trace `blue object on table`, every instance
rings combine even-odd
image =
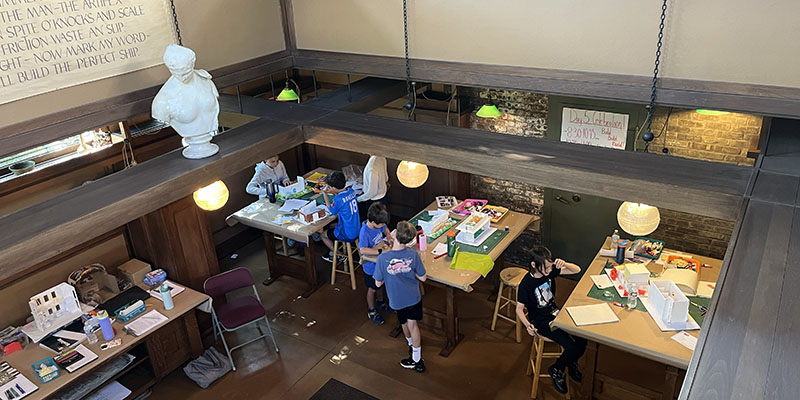
[[[144,279],[144,283],[149,286],[156,286],[163,282],[166,278],[166,272],[162,269],[157,269],[146,274]]]
[[[100,323],[101,330],[105,341],[109,341],[113,339],[115,335],[108,313],[104,310],[100,310],[97,315],[98,320]]]
[[[170,288],[166,283],[162,283],[159,289],[164,304],[165,310],[171,310],[174,306]]]
[[[48,357],[44,359],[37,362],[31,366],[35,374],[39,379],[43,383],[47,383],[51,381],[59,376],[59,371],[57,366],[55,362],[52,357]]]
[[[628,240],[620,240],[617,245],[618,245],[616,256],[616,263],[620,265],[624,263],[625,259],[625,252],[629,242]]]

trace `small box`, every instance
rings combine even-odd
[[[132,259],[117,267],[119,274],[134,285],[142,284],[147,273],[151,271],[151,266],[143,261],[136,259]]]
[[[688,321],[689,300],[677,286],[673,281],[664,280],[662,281],[654,281],[650,283],[649,300],[664,323],[669,324],[682,323]]]
[[[646,286],[648,283],[650,275],[650,271],[642,264],[632,263],[628,263],[624,264],[624,268],[625,266],[624,274],[626,282],[634,283],[639,286]]]

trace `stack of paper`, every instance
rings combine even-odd
[[[617,322],[620,320],[607,303],[600,303],[598,304],[568,307],[566,309],[573,320],[576,326],[581,326]]]
[[[156,310],[153,310],[136,319],[132,322],[125,326],[125,330],[131,334],[136,336],[140,336],[168,320],[167,318]]]

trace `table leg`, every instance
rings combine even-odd
[[[493,285],[489,296],[487,300],[490,302],[495,302],[498,294],[500,283],[499,273],[504,267],[504,256],[505,252],[503,252],[495,262],[494,266],[487,276],[486,280]]]
[[[275,248],[275,243],[274,234],[267,232],[263,232],[263,236],[265,241],[265,248],[267,256],[267,260],[270,273],[267,279],[262,283],[265,285],[271,285],[280,275],[278,272]]]
[[[192,310],[185,314],[183,318],[187,333],[192,358],[200,357],[204,350],[200,334],[196,316],[196,310]]]
[[[446,294],[446,309],[445,330],[446,342],[444,347],[439,354],[443,357],[448,357],[463,337],[458,328],[457,311],[455,300],[455,289],[450,286],[445,286]]]
[[[671,366],[666,366],[666,372],[663,391],[662,392],[662,400],[674,400],[675,396],[676,384],[677,384],[679,371],[678,368]]]
[[[301,295],[306,298],[318,288],[316,273],[314,253],[311,246],[311,242],[312,241],[308,240],[308,245],[304,246],[305,266],[306,279],[308,286],[307,290]]]
[[[597,364],[597,352],[599,347],[598,342],[588,341],[586,351],[583,358],[585,363],[583,370],[583,378],[578,395],[573,397],[573,399],[591,399],[593,390],[595,373]]]

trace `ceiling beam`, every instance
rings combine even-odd
[[[736,219],[752,168],[637,152],[630,152],[461,128],[427,124],[397,119],[335,111],[304,126],[306,143],[346,150],[379,155],[395,159],[411,160],[447,169],[626,201],[640,202],[675,210],[730,220]]]
[[[645,104],[649,103],[652,77],[486,64],[418,59],[411,59],[411,74],[414,79],[420,81],[543,93],[547,94]],[[657,105],[685,108],[707,108],[791,118],[800,118],[800,89],[774,86],[667,78],[659,78]],[[294,68],[359,74],[386,78],[405,79],[405,60],[401,57],[369,55],[299,49],[294,57]]]
[[[102,178],[16,212],[0,218],[4,233],[0,238],[0,285],[32,272],[30,268],[102,234],[191,194],[197,188],[249,168],[265,154],[276,154],[293,148],[303,143],[302,130],[296,125],[264,119],[260,119],[228,131],[214,138],[220,149],[219,154],[200,160],[190,160],[183,157],[179,149],[133,167]]]

